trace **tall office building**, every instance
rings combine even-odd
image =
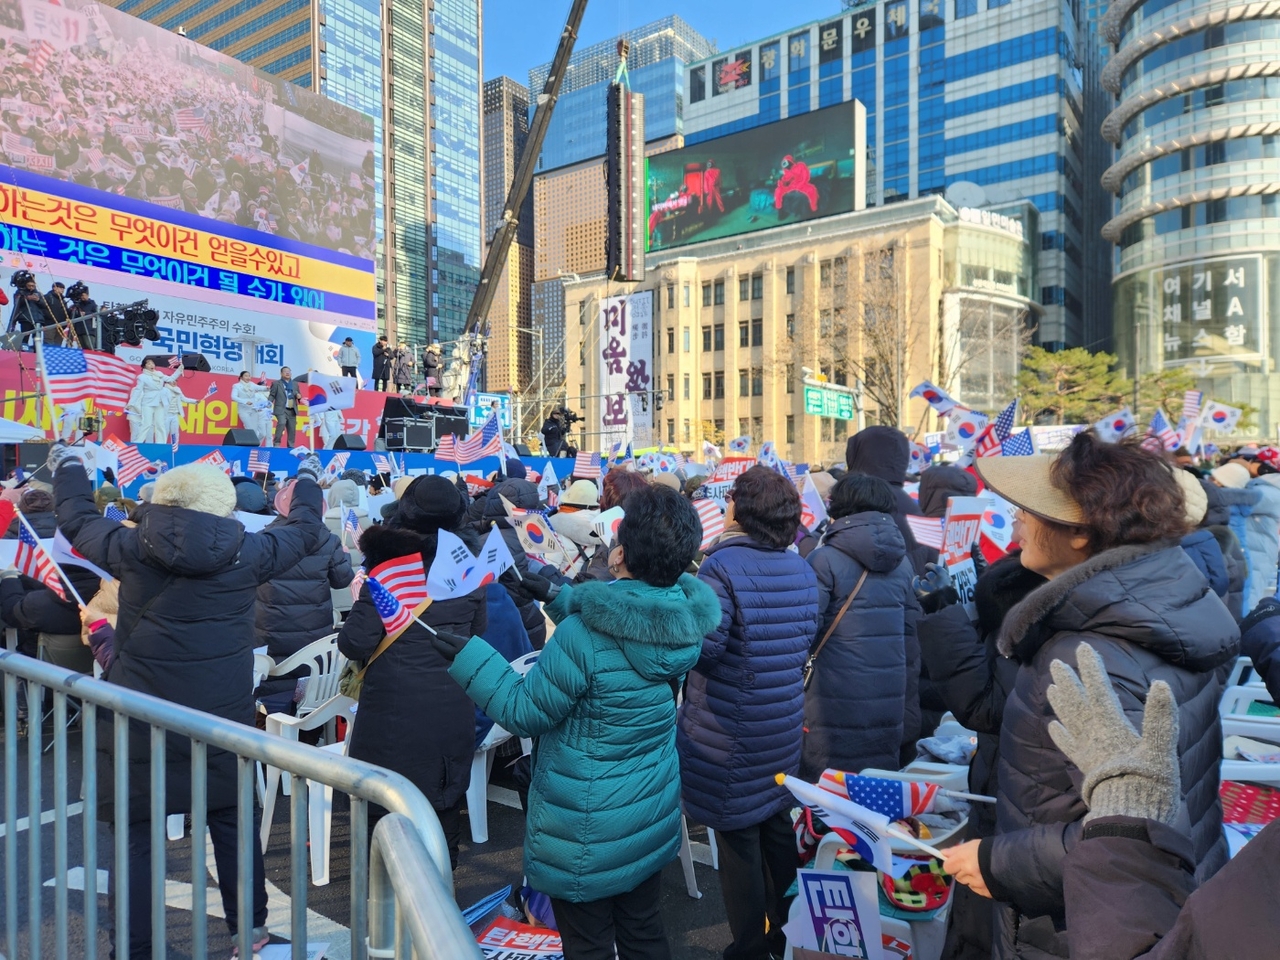
[[[375,118],[375,175],[379,213],[379,322],[399,340],[418,346],[433,339],[449,340],[461,334],[481,265],[480,208],[480,0],[433,0],[417,4],[383,0],[108,0],[109,4],[335,100]]]
[[[518,227],[488,315],[489,342],[484,372],[487,391],[526,391],[534,375],[530,307],[530,289],[533,267],[533,195],[530,189],[518,214]],[[486,248],[503,222],[504,205],[528,138],[528,88],[505,76],[483,83],[483,153],[484,237]]]
[[[868,205],[883,205],[947,191],[957,206],[978,207],[1030,199],[1040,213],[1035,283],[1044,312],[1037,325],[1037,341],[1051,347],[1106,343],[1110,324],[1110,255],[1087,233],[1091,221],[1105,219],[1105,193],[1085,173],[1105,167],[1106,146],[1084,119],[1093,77],[1083,69],[1081,30],[1069,5],[1057,0],[884,0],[855,4],[841,14],[698,61],[688,66],[683,117],[686,146],[857,98],[867,107]]]
[[[1275,437],[1280,419],[1280,381],[1272,373],[1280,362],[1280,340],[1274,334],[1280,318],[1280,67],[1280,14],[1274,5],[1235,6],[1227,0],[1169,3],[1164,0],[1126,0],[1112,5],[1103,24],[1107,36],[1116,46],[1101,81],[1119,100],[1102,125],[1103,136],[1120,147],[1117,161],[1103,176],[1103,185],[1119,197],[1118,213],[1101,232],[1120,248],[1114,285],[1117,349],[1131,370],[1144,372],[1179,366],[1189,367],[1209,395],[1225,403],[1248,403],[1261,411],[1250,434]]]
[[[715,45],[701,36],[678,16],[669,16],[623,34],[620,39],[630,42],[628,69],[632,91],[646,95],[645,138],[647,142],[681,133],[684,96],[685,64],[714,54]],[[576,51],[570,60],[539,160],[538,171],[550,170],[604,155],[606,147],[606,91],[618,72],[617,37]],[[551,67],[549,62],[529,70],[529,90],[542,91]]]

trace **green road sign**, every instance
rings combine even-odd
[[[852,421],[855,417],[854,399],[852,394],[827,388],[812,386],[805,384],[804,389],[805,414]]]

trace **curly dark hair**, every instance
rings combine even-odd
[[[735,481],[730,493],[734,507],[734,519],[748,535],[760,543],[777,548],[785,548],[794,543],[802,514],[800,498],[795,485],[786,477],[767,467],[757,465],[742,473]]]
[[[1182,537],[1187,531],[1184,496],[1166,459],[1144,448],[1136,437],[1112,444],[1103,441],[1091,430],[1078,433],[1051,466],[1051,483],[1068,493],[1080,506],[1084,521],[1081,527],[1087,535],[1089,550],[1094,553],[1125,544],[1139,544]]]
[[[659,485],[646,485],[625,497],[625,515],[618,528],[618,543],[624,548],[626,566],[634,578],[657,587],[672,587],[692,561],[702,539],[701,522],[691,502],[672,489]]]
[[[634,471],[615,469],[607,472],[601,482],[599,501],[599,507],[602,512],[622,504],[628,495],[649,485],[644,475]]]

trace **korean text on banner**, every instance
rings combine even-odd
[[[646,437],[636,435],[648,421],[647,411],[642,418],[642,398],[646,398],[652,381],[652,292],[644,292],[627,296],[607,298],[600,302],[598,335],[601,392],[602,396],[599,430],[599,447],[607,450],[612,443],[646,442]]]
[[[984,514],[989,508],[989,502],[981,497],[954,497],[949,499],[945,519],[941,560],[947,567],[960,600],[972,620],[976,620],[977,614],[974,597],[977,575],[971,552],[972,545],[978,542]]]
[[[792,911],[794,918],[784,928],[790,945],[822,952],[821,956],[854,957],[880,957],[881,931],[877,891],[877,874],[864,871],[826,871],[802,869],[797,874],[798,886],[797,908]]]

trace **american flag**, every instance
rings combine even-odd
[[[19,524],[19,541],[13,565],[23,574],[40,582],[64,600],[67,598],[54,563],[32,532],[24,518]]]
[[[367,579],[367,572],[362,568],[356,570],[350,589],[353,601],[358,599],[361,591],[361,587]]]
[[[218,387],[216,383],[211,383],[208,388],[206,394],[206,398],[213,396],[217,393]]]
[[[386,561],[373,569],[368,575],[367,581],[374,604],[383,621],[388,635],[399,634],[414,620],[416,609],[429,599],[423,560],[421,554],[412,554]]]
[[[1024,430],[1003,440],[1001,446],[1003,456],[1029,456],[1035,454],[1034,442],[1029,428]]]
[[[360,533],[360,529],[357,515],[354,508],[349,508],[344,519],[344,533],[349,534],[353,545],[358,543]]]
[[[578,478],[597,479],[601,476],[601,455],[597,452],[590,452],[580,451],[576,454],[573,472],[573,476]]]
[[[26,64],[35,74],[42,74],[55,51],[54,47],[46,41],[40,40],[29,49]]]
[[[894,779],[855,775],[829,769],[821,775],[818,786],[840,796],[846,797],[859,805],[883,815],[893,821],[930,812],[940,788],[936,783],[909,781],[901,781]]]
[[[907,514],[905,518],[918,544],[940,550],[943,546],[943,520],[939,518],[932,518],[915,515]]]
[[[336,476],[344,470],[350,454],[346,452],[340,452],[333,455],[324,473],[329,476]]]
[[[158,469],[154,464],[143,457],[136,446],[126,444],[114,438],[110,438],[102,444],[116,454],[118,460],[117,479],[121,486],[126,486],[145,473],[154,472]]]
[[[98,408],[123,411],[140,372],[137,368],[114,355],[72,348],[46,346],[42,349],[46,380],[50,396],[57,405],[65,407],[92,398]]]
[[[101,151],[96,148],[90,148],[82,151],[82,155],[88,162],[89,167],[94,173],[101,172],[104,166],[104,157]]]
[[[458,464],[471,463],[486,457],[496,457],[502,454],[502,437],[497,415],[491,414],[479,429],[460,441],[452,434],[445,436],[439,443],[435,452],[436,458],[450,460]]]
[[[705,552],[725,530],[724,515],[716,501],[708,498],[693,502],[702,525],[703,536],[699,550]]]
[[[176,370],[182,366],[182,357],[180,353],[172,356],[168,362],[168,368]]]
[[[206,117],[206,112],[204,108],[188,107],[175,112],[174,119],[177,129],[194,131],[201,136],[207,136],[212,131]]]
[[[1156,439],[1160,446],[1156,449],[1161,449],[1169,451],[1174,450],[1178,447],[1180,441],[1177,432],[1172,428],[1162,410],[1157,409],[1151,421],[1147,435]]]
[[[263,450],[255,449],[250,452],[248,460],[248,472],[251,474],[265,474],[270,472],[270,462],[269,457]]]
[[[1018,401],[1016,397],[995,419],[984,431],[977,443],[975,449],[975,453],[978,458],[1002,455],[1002,444],[1010,435],[1017,415]]]
[[[178,453],[180,446],[180,434],[175,434],[172,444],[171,448],[173,453]]]
[[[1196,390],[1187,390],[1184,395],[1184,401],[1182,417],[1190,423],[1194,423],[1199,420],[1202,408],[1204,392]]]
[[[376,472],[380,474],[392,474],[393,470],[392,466],[387,456],[383,454],[375,453],[372,457],[374,467]]]
[[[104,517],[111,520],[122,521],[127,520],[127,513],[114,502],[107,505],[104,511]]]

